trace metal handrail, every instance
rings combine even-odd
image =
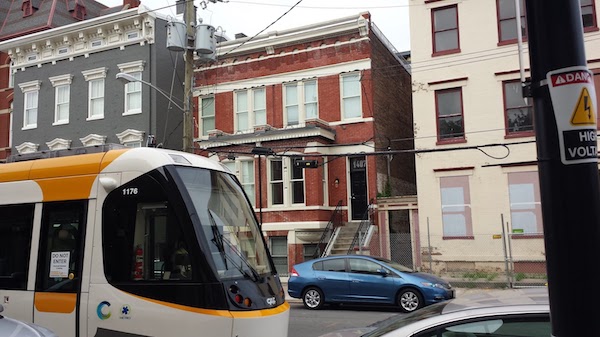
[[[340,200],[336,206],[325,229],[324,230],[312,256],[313,259],[318,257],[322,254],[320,252],[322,244],[324,244],[325,240],[329,240],[332,236],[333,230],[341,224],[342,214],[341,215],[342,200]]]
[[[364,238],[366,235],[361,237],[361,232],[366,234],[366,230],[372,223],[371,214],[373,210],[373,205],[372,200],[368,206],[357,229],[356,233],[350,246],[348,250],[347,254],[354,254],[354,248],[358,242],[359,247],[361,247],[363,243]]]

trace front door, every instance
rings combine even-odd
[[[365,213],[368,207],[367,196],[367,186],[366,163],[366,156],[361,156],[359,157],[350,157],[349,161],[350,169],[350,179],[351,187],[350,200],[352,220],[362,220]]]
[[[84,240],[87,214],[87,200],[85,201],[76,201],[45,203],[43,206],[40,245],[34,300],[33,322],[54,331],[60,337],[79,337],[79,309]]]

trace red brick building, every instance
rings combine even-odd
[[[236,172],[257,213],[279,271],[284,274],[295,264],[311,257],[324,231],[337,208],[344,225],[360,222],[370,209],[377,209],[377,196],[416,195],[414,153],[399,151],[413,149],[413,134],[410,67],[371,21],[370,13],[361,14],[302,27],[222,42],[218,45],[217,62],[199,64],[195,74],[194,98],[197,107],[196,116],[197,130],[196,145],[203,154],[221,162]],[[370,254],[389,256],[389,246],[377,237],[369,242]],[[388,231],[385,224],[378,224],[377,216],[372,216],[373,224],[380,227],[375,232]],[[345,243],[346,251],[351,243]]]

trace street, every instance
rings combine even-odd
[[[290,320],[289,324],[288,337],[317,337],[326,333],[342,329],[367,326],[387,318],[394,315],[401,314],[397,308],[390,307],[386,308],[358,306],[347,306],[326,307],[321,310],[306,310],[301,302],[295,301],[290,303]]]

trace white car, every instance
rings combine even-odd
[[[51,331],[47,329],[37,325],[20,321],[1,315],[4,309],[4,308],[0,303],[0,336],[21,337],[57,337],[57,335]]]
[[[405,315],[396,315],[368,327],[341,330],[323,335],[321,337],[456,337],[512,336],[528,337],[551,336],[550,312],[547,288],[528,288],[528,289],[488,291],[468,295],[426,307]]]

